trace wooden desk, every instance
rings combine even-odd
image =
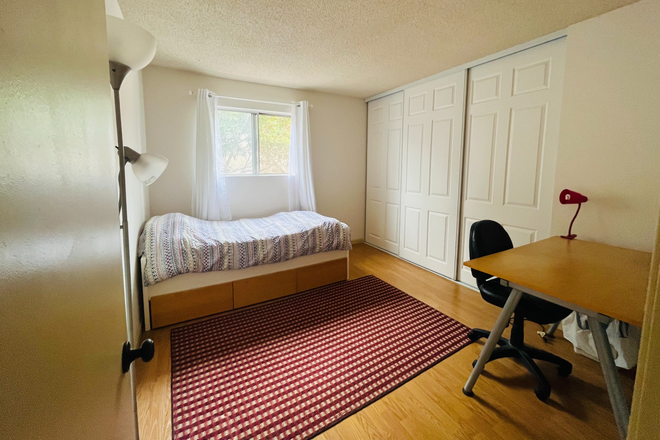
[[[621,437],[626,438],[629,413],[621,387],[605,329],[613,318],[638,326],[642,324],[651,257],[650,253],[637,251],[590,242],[553,237],[548,239],[466,262],[466,266],[500,278],[503,284],[513,289],[495,325],[463,390],[469,395],[518,303],[523,292],[583,313],[588,316],[590,325]]]

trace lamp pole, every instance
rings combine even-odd
[[[123,81],[127,74],[131,71],[129,67],[118,62],[110,61],[110,74],[111,84],[114,93],[114,97],[119,164],[119,185],[120,201],[121,221],[120,228],[122,232],[123,243],[122,250],[124,278],[124,285],[126,304],[125,309],[129,344],[134,342],[132,315],[132,288],[130,258],[130,243],[128,227],[125,168],[125,154],[123,141],[121,115],[119,90]]]
[[[119,90],[123,81],[131,70],[128,66],[110,60],[110,80],[114,96],[118,156],[119,160],[119,189],[121,220],[120,228],[122,232],[122,253],[124,284],[125,315],[127,330],[127,342],[123,344],[121,364],[123,373],[131,372],[131,389],[133,406],[136,438],[139,438],[139,430],[137,416],[137,402],[135,396],[135,372],[130,370],[130,365],[136,359],[141,357],[144,362],[148,362],[153,358],[155,351],[154,342],[150,339],[146,339],[138,349],[132,349],[131,346],[134,341],[133,327],[132,288],[132,283],[130,261],[130,242],[128,226],[125,168],[126,161],[125,148],[123,141]]]
[[[122,369],[124,373],[129,372],[131,362],[139,357],[146,362],[152,360],[155,350],[152,339],[146,339],[139,348],[134,349],[130,348],[134,341],[133,327],[132,286],[130,255],[130,242],[128,224],[125,167],[126,162],[125,149],[123,141],[119,90],[124,79],[131,70],[128,66],[117,62],[110,61],[110,78],[114,96],[119,162],[119,185],[121,220],[120,228],[122,232],[122,255],[124,278],[125,309],[128,341],[124,344],[122,354]]]

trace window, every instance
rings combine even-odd
[[[221,138],[225,170],[225,174],[234,175],[288,174],[290,134],[291,120],[290,116],[266,113],[253,112],[241,110],[218,109],[217,116],[218,131]]]

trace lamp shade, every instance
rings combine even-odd
[[[584,203],[588,201],[587,197],[577,192],[568,189],[564,189],[560,194],[559,200],[561,204],[577,204]]]
[[[125,146],[125,159],[132,164],[133,172],[140,181],[147,186],[157,180],[167,167],[169,160],[162,156],[154,154],[145,153],[141,154]]]
[[[148,32],[142,28],[136,25],[111,15],[106,15],[108,46],[108,53],[109,61],[120,63],[128,67],[132,70],[139,70],[145,67],[150,63],[154,56],[156,51],[156,39]]]

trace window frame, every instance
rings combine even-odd
[[[221,105],[216,105],[216,111],[226,111],[247,113],[251,114],[252,124],[253,138],[255,141],[252,146],[252,174],[238,173],[234,174],[230,173],[223,173],[222,177],[255,177],[288,176],[290,173],[260,173],[260,149],[258,115],[273,116],[278,116],[292,118],[292,112],[287,112],[267,110],[262,110],[254,108],[236,107]]]

